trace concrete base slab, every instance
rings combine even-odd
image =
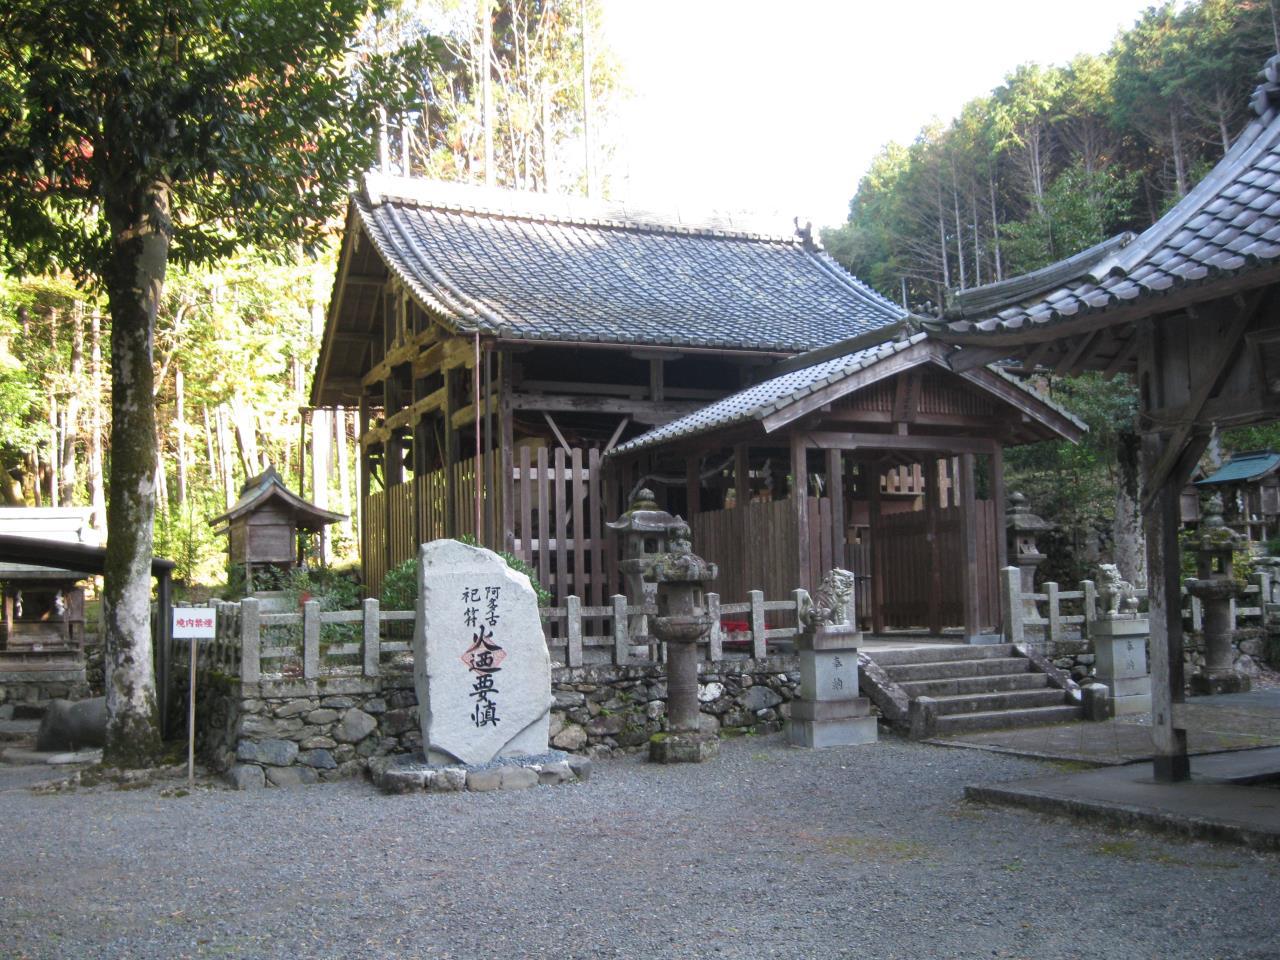
[[[878,737],[877,718],[869,716],[833,720],[788,720],[786,727],[786,741],[795,746],[818,749],[830,747],[855,745],[876,742]]]
[[[687,763],[699,763],[714,759],[719,755],[719,741],[717,736],[709,734],[671,733],[669,734],[656,734],[649,740],[649,762],[664,764]]]
[[[1138,828],[1192,839],[1226,841],[1260,849],[1280,851],[1280,790],[1236,785],[1221,780],[1243,770],[1255,776],[1264,768],[1280,776],[1280,750],[1272,751],[1247,751],[1191,759],[1192,781],[1171,784],[1155,782],[1150,764],[1143,763],[992,785],[967,786],[964,793],[968,799],[1109,823],[1120,828]]]

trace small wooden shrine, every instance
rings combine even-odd
[[[323,509],[290,492],[273,466],[249,480],[241,488],[239,500],[229,511],[209,521],[219,533],[227,533],[230,564],[245,566],[246,583],[252,589],[254,569],[273,568],[278,571],[286,571],[302,563],[305,555],[305,533],[323,538],[328,525],[348,519],[346,515]]]

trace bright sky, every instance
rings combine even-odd
[[[615,199],[661,204],[801,215],[822,226],[842,223],[859,179],[883,142],[907,142],[933,117],[949,121],[967,100],[990,91],[1020,62],[1064,63],[1078,53],[1106,50],[1119,30],[1131,25],[1150,0],[898,0],[605,0],[607,41],[621,61],[632,99],[623,104],[614,138],[618,143],[612,192]]]

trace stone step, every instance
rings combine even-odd
[[[923,696],[935,698],[968,694],[977,694],[1016,690],[1036,690],[1048,687],[1048,679],[1044,674],[1031,672],[1024,673],[911,681],[903,682],[898,685],[912,699]]]
[[[924,680],[1016,674],[1030,672],[1031,664],[1029,660],[1019,657],[999,657],[988,659],[975,659],[895,665],[884,667],[885,673],[896,683]]]
[[[1053,724],[1082,719],[1083,712],[1081,707],[1074,705],[1060,705],[1026,709],[956,714],[937,717],[934,736],[943,737],[965,733],[1004,728]]]
[[[898,649],[869,649],[864,651],[874,662],[883,667],[909,664],[981,659],[1008,658],[1014,655],[1013,644],[974,645],[964,644],[930,644],[921,647]]]
[[[1037,690],[1025,690],[968,694],[935,698],[939,716],[982,713],[998,711],[1015,711],[1043,707],[1060,706],[1068,703],[1065,691],[1048,687]]]

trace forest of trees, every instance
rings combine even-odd
[[[222,551],[206,522],[233,502],[244,479],[273,464],[290,486],[334,510],[355,514],[355,412],[304,409],[333,276],[333,256],[344,211],[334,209],[318,257],[293,244],[244,250],[206,265],[170,265],[157,318],[154,391],[158,449],[156,553],[177,559],[179,580],[214,584],[222,578]],[[389,91],[377,104],[377,162],[388,172],[554,192],[586,192],[589,155],[593,179],[602,179],[608,155],[607,121],[618,91],[618,69],[599,30],[600,0],[494,0],[487,21],[480,5],[449,0],[407,0],[384,9],[357,40],[368,61],[367,81]],[[104,529],[110,458],[110,316],[105,296],[67,274],[0,278],[0,505],[92,505],[97,528]],[[333,560],[355,560],[354,528],[347,523],[329,541]],[[491,76],[486,112],[483,76]],[[590,61],[584,82],[584,37]]]
[[[826,247],[843,264],[887,296],[930,312],[945,303],[946,291],[988,284],[1054,262],[1126,229],[1142,231],[1185,194],[1226,151],[1249,117],[1248,100],[1265,59],[1280,50],[1276,0],[1200,0],[1194,3],[1153,6],[1102,55],[1080,55],[1065,66],[1020,65],[992,93],[970,100],[952,122],[927,125],[911,145],[886,144],[858,185],[846,224],[823,234]]]
[[[886,144],[859,183],[845,224],[822,235],[829,252],[859,277],[920,314],[944,310],[949,292],[999,281],[1057,261],[1125,230],[1141,232],[1186,194],[1223,155],[1250,118],[1249,99],[1264,61],[1280,50],[1280,11],[1276,0],[1199,0],[1152,6],[1101,55],[1080,55],[1064,66],[1020,65],[994,91],[969,101],[950,123],[932,122],[911,145]],[[1133,386],[1123,377],[1110,382],[1089,376],[1041,378],[1040,385],[1089,424],[1091,432],[1080,445],[1046,443],[1008,451],[1009,483],[1029,496],[1035,509],[1059,525],[1049,539],[1045,577],[1069,582],[1087,575],[1099,559],[1115,559],[1137,583],[1146,580],[1137,503]],[[1225,433],[1210,445],[1209,465],[1231,451],[1280,444],[1280,431],[1270,427]]]

